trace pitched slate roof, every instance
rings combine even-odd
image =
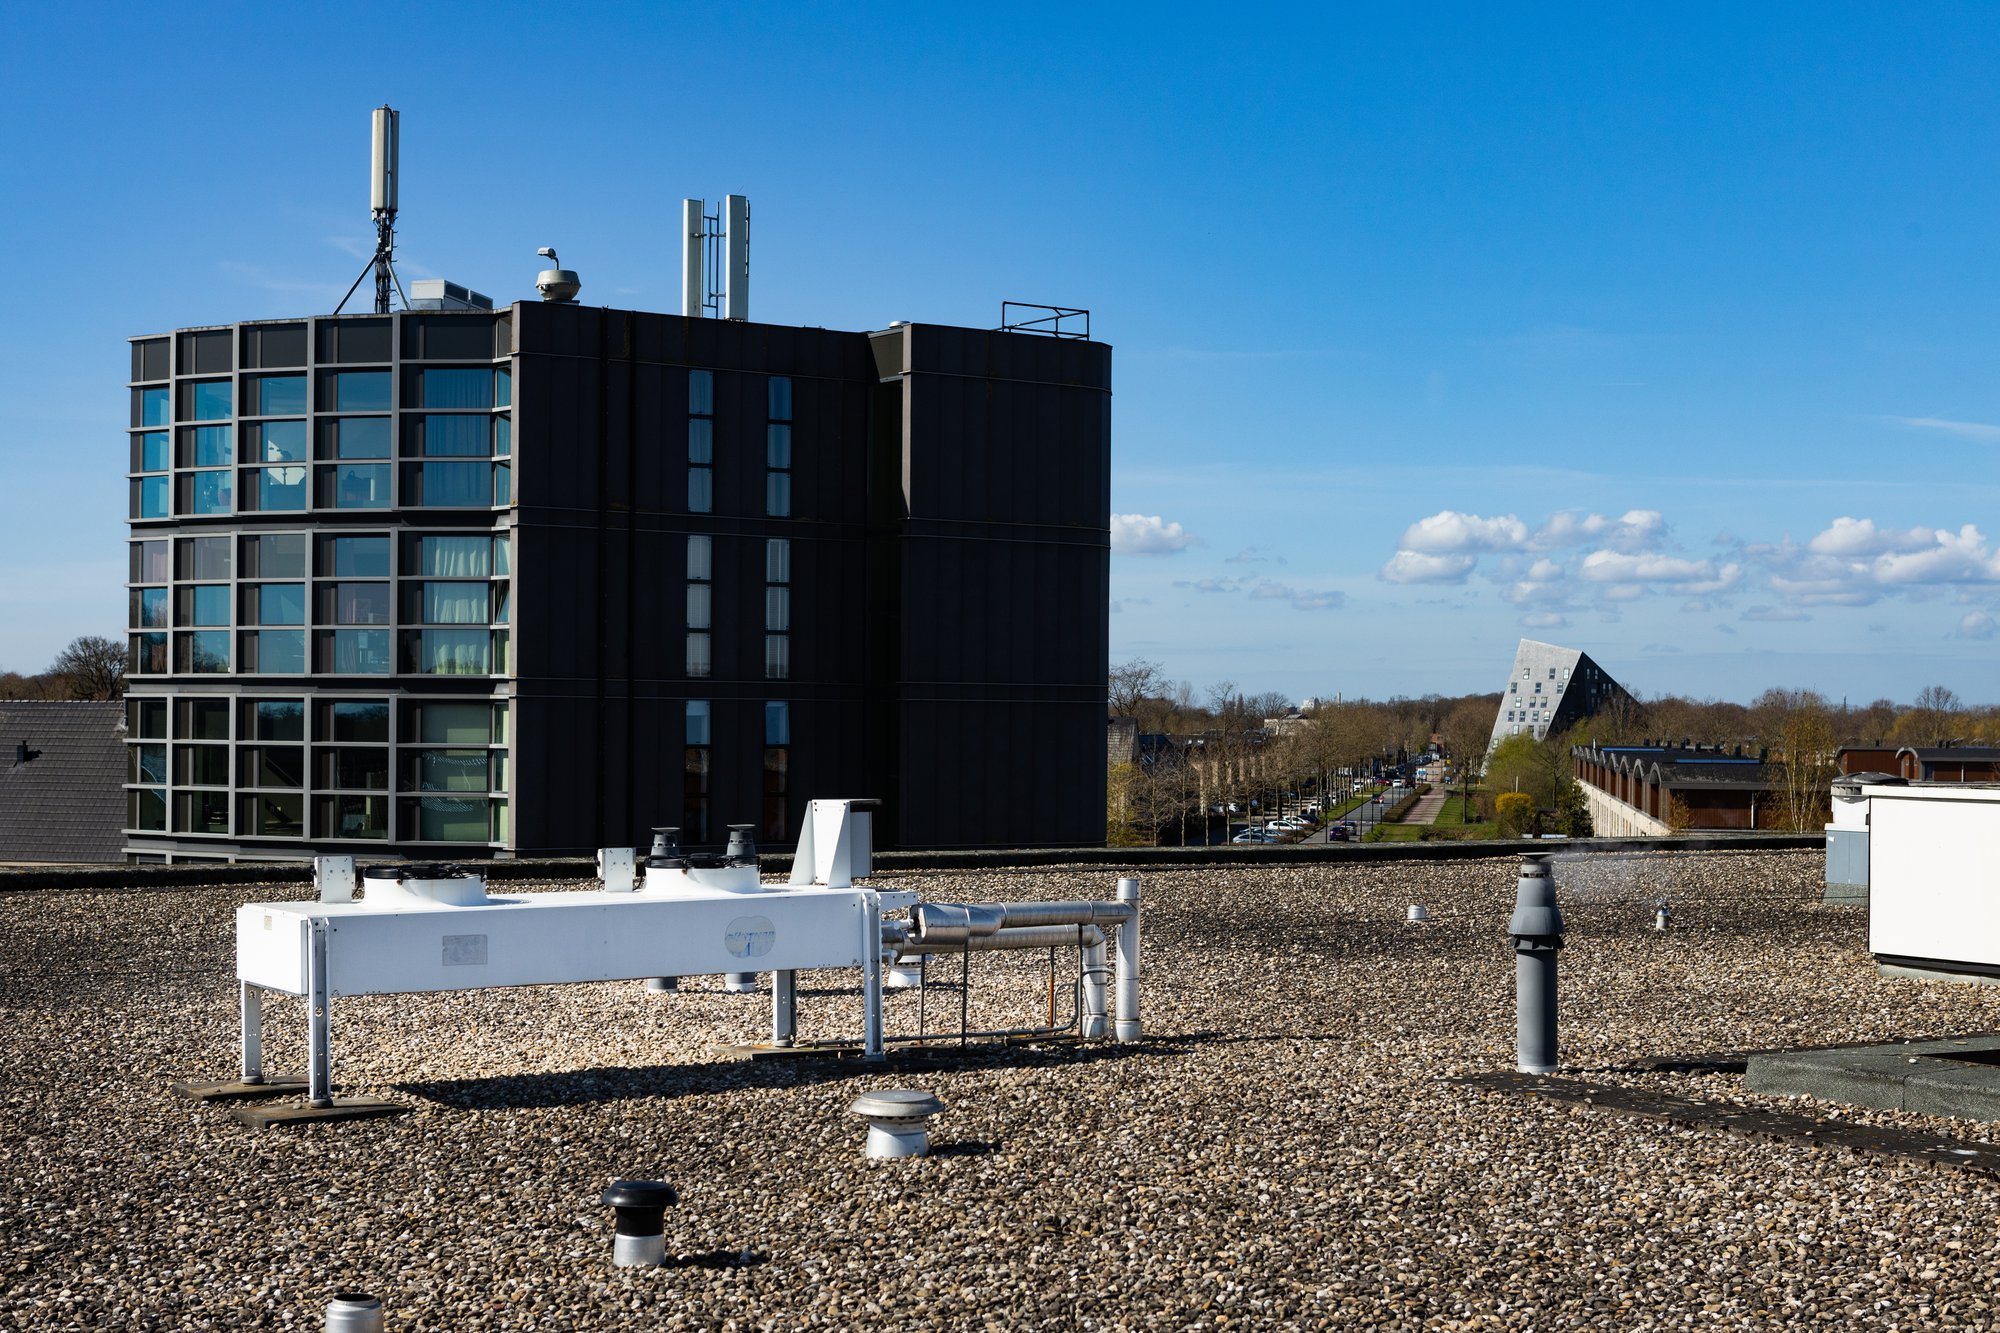
[[[123,858],[125,737],[116,730],[125,712],[121,701],[68,702],[0,701],[0,861],[116,864]],[[22,744],[30,757],[20,760]]]

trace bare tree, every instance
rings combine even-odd
[[[1777,710],[1771,721],[1777,742],[1777,769],[1779,776],[1780,817],[1786,828],[1796,832],[1818,831],[1830,817],[1831,783],[1836,771],[1835,752],[1837,745],[1831,714],[1823,697],[1811,690],[1771,691],[1760,697],[1759,705]]]
[[[115,700],[122,697],[126,665],[126,649],[121,645],[101,636],[83,636],[75,639],[59,653],[46,674],[54,683],[59,697],[75,700]]]
[[[1159,664],[1138,658],[1112,665],[1109,672],[1108,709],[1112,717],[1136,716],[1143,701],[1161,693],[1172,684],[1166,679]]]
[[[1956,737],[1963,706],[1955,692],[1942,685],[1932,685],[1924,688],[1918,695],[1912,708],[1897,719],[1896,731],[1904,743],[1914,746],[1943,746]]]

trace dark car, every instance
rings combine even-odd
[[[1345,823],[1338,823],[1331,826],[1327,832],[1328,842],[1342,842],[1351,840],[1351,830]]]

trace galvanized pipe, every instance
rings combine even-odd
[[[1120,924],[1116,934],[1115,953],[1116,1017],[1114,1031],[1115,1040],[1123,1044],[1141,1040],[1142,1031],[1139,1010],[1139,989],[1141,964],[1139,907],[1141,882],[1136,878],[1122,878],[1117,881],[1116,894],[1119,906],[1129,911],[1131,917]]]
[[[1098,1040],[1106,1036],[1107,1026],[1106,992],[1110,972],[1106,959],[1106,948],[1102,932],[1093,927],[1087,927],[1097,938],[1083,945],[1081,962],[1082,992],[1079,1035],[1085,1039]]]
[[[252,1085],[264,1083],[262,1040],[262,989],[248,982],[239,982],[241,1022],[241,1082]]]
[[[1070,924],[1017,927],[1010,927],[990,934],[971,937],[952,946],[954,952],[977,952],[1086,946],[1093,944],[1102,947],[1105,937],[1099,928],[1093,925]],[[916,938],[895,947],[897,958],[913,957],[935,950],[936,942],[926,938]]]
[[[883,927],[879,892],[870,889],[862,895],[862,924],[864,1019],[863,1059],[871,1062],[885,1059],[883,1044],[883,989],[882,985]]]
[[[774,972],[773,997],[773,1046],[782,1048],[792,1046],[796,1038],[796,972],[788,970]]]
[[[384,1309],[381,1301],[371,1294],[356,1292],[336,1292],[326,1308],[323,1327],[326,1333],[384,1333]]]
[[[310,922],[308,956],[308,1103],[315,1108],[332,1107],[330,1080],[330,993],[328,976],[327,923],[323,918],[313,918]]]

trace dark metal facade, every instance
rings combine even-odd
[[[297,531],[310,537],[304,657],[296,674],[249,673],[240,646],[227,671],[182,672],[169,636],[167,670],[134,675],[133,699],[165,701],[171,731],[183,697],[226,698],[235,703],[225,737],[160,736],[132,757],[127,846],[133,855],[301,855],[326,850],[459,856],[570,853],[639,840],[648,825],[685,825],[692,843],[720,844],[732,822],[788,845],[813,795],[883,796],[877,839],[885,847],[1089,846],[1103,842],[1100,741],[1107,654],[1110,349],[1099,343],[923,325],[855,333],[525,302],[505,311],[398,315],[389,352],[395,396],[386,504],[355,513],[314,502],[298,512],[189,513],[140,517],[142,389],[166,386],[171,415],[195,369],[188,337],[134,340],[134,540]],[[488,506],[425,504],[422,371],[476,343],[485,328],[510,385],[486,413],[507,420],[506,478]],[[360,531],[387,533],[395,552],[391,670],[358,677],[336,669],[322,612],[338,579],[319,563],[321,536]],[[499,539],[486,670],[446,675],[432,642],[462,639],[466,582],[434,582],[421,534],[485,532]],[[317,443],[337,405],[323,397],[345,319],[217,330],[199,374],[233,382],[239,409],[254,389],[267,327],[298,328],[313,351],[304,416]],[[364,698],[389,705],[379,788],[340,788],[359,771],[319,702]],[[271,771],[248,700],[302,701],[299,790],[266,791]],[[217,778],[220,768],[181,769],[181,745],[229,745],[227,801],[189,787],[206,825],[181,817],[179,776]],[[486,742],[433,727],[418,705],[440,695],[497,705]],[[239,554],[229,597],[236,643],[246,643],[247,578]],[[135,546],[134,655],[165,627],[142,626]],[[357,839],[352,813],[367,796],[383,827]],[[435,836],[468,832],[474,799],[489,813],[486,838]],[[239,442],[262,428],[241,412],[227,422]],[[177,580],[165,598],[172,618],[185,600]]]

